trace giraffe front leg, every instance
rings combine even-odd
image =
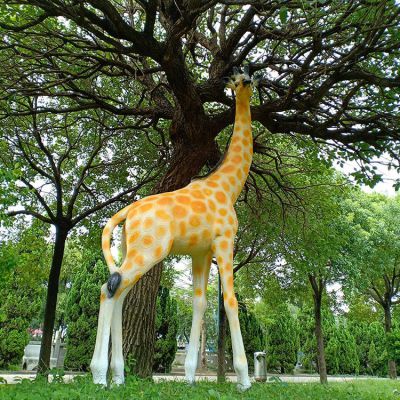
[[[251,387],[248,371],[248,366],[239,323],[238,312],[238,304],[234,290],[233,281],[233,241],[222,237],[217,237],[214,242],[215,248],[215,253],[220,273],[224,298],[224,305],[230,327],[233,355],[233,363],[235,371],[237,375],[238,387],[239,391],[245,391]]]
[[[192,257],[193,285],[193,313],[192,326],[190,336],[189,345],[185,361],[185,371],[186,381],[190,384],[195,384],[195,374],[198,362],[199,342],[200,336],[201,324],[205,311],[207,303],[206,298],[206,293],[211,262],[211,254],[207,254],[197,255]]]
[[[98,325],[95,348],[90,366],[92,373],[94,383],[107,386],[108,355],[108,350],[111,320],[114,308],[115,302],[114,298],[108,298],[107,284],[104,284],[101,289],[100,304],[100,308],[98,321]]]

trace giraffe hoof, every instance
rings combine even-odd
[[[115,387],[124,385],[125,381],[124,376],[116,375],[112,377],[111,386],[111,387]]]
[[[193,379],[186,379],[186,384],[191,387],[194,387],[196,384],[195,380]]]
[[[240,392],[244,392],[250,389],[251,387],[251,383],[249,382],[244,384],[239,383],[237,386],[237,390]]]

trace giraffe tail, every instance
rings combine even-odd
[[[110,272],[110,274],[117,272],[118,268],[116,267],[114,259],[111,252],[111,239],[113,231],[117,225],[126,219],[128,213],[132,206],[132,204],[121,210],[112,217],[108,221],[106,225],[103,230],[102,237],[102,246],[103,254]]]

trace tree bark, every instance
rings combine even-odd
[[[384,306],[385,329],[385,331],[386,335],[390,334],[392,330],[392,323],[391,308],[389,304],[388,304]],[[391,359],[390,355],[389,354],[388,367],[388,375],[390,379],[397,379],[397,368],[395,360]]]
[[[162,272],[162,263],[153,267],[133,288],[127,296],[124,307],[123,316],[124,353],[128,359],[132,358],[134,362],[130,366],[133,374],[142,377],[151,377],[152,371],[154,352],[155,318],[156,299]],[[175,153],[173,157],[173,162],[155,190],[156,193],[171,191],[183,187],[189,183],[191,178],[198,174],[215,150],[214,142],[209,140],[207,144],[197,145],[198,141],[204,142],[204,136],[192,143],[181,140],[187,134],[175,125],[170,135],[175,142]]]
[[[225,313],[223,296],[221,288],[221,281],[219,275],[218,305],[218,345],[217,356],[218,362],[217,375],[217,379],[218,383],[223,383],[226,379],[226,362],[225,355],[226,333],[226,313]]]
[[[323,331],[322,324],[322,316],[321,312],[322,304],[322,295],[324,288],[324,286],[321,280],[317,281],[316,277],[310,275],[309,278],[311,285],[313,289],[314,313],[315,323],[315,332],[317,344],[317,357],[318,369],[320,377],[320,383],[325,384],[328,382],[327,377],[327,372],[325,356],[324,341]]]
[[[37,374],[47,376],[50,368],[50,360],[52,345],[52,339],[54,327],[58,293],[59,279],[64,253],[67,236],[69,231],[65,227],[56,226],[56,234],[53,254],[51,267],[48,282],[48,286],[43,325],[43,334],[41,344]]]

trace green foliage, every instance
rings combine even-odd
[[[95,343],[97,328],[97,322],[100,302],[99,301],[100,287],[108,279],[108,271],[99,252],[94,253],[87,251],[84,255],[84,262],[73,276],[71,289],[67,295],[66,304],[67,346],[67,352],[64,365],[68,369],[87,371],[90,363]]]
[[[283,303],[272,317],[270,322],[267,327],[267,368],[269,372],[276,371],[282,373],[291,373],[296,365],[297,357],[297,353],[299,349],[299,327],[296,319],[290,311],[287,305]]]
[[[327,343],[325,351],[327,367],[328,374],[359,374],[359,361],[355,339],[345,322],[339,321],[330,326],[326,333],[326,341]]]
[[[48,247],[42,236],[45,232],[38,223],[20,232],[18,237],[12,239],[0,245],[0,254],[4,256],[0,262],[2,272],[0,283],[0,368],[5,369],[21,365],[24,349],[29,341],[28,329],[33,319],[37,319],[40,315],[45,287],[44,286],[44,276],[48,270],[43,266]]]
[[[246,400],[257,400],[261,399],[276,400],[290,399],[303,400],[390,400],[398,398],[398,382],[367,380],[353,382],[333,383],[326,385],[311,383],[300,384],[294,383],[277,382],[268,384],[254,383],[251,389],[245,393],[239,393],[233,383],[218,384],[211,382],[199,382],[191,389],[183,382],[169,382],[155,383],[145,380],[140,380],[133,378],[128,378],[125,386],[117,387],[107,390],[90,382],[90,377],[77,377],[73,383],[65,384],[58,382],[48,384],[44,382],[31,382],[25,379],[22,383],[15,385],[0,385],[0,400],[41,400],[45,399],[60,400],[118,400],[125,399],[168,400]]]
[[[371,374],[381,376],[385,376],[387,372],[387,352],[384,328],[380,322],[373,322],[371,323],[355,321],[350,321],[349,328],[355,340],[360,369],[360,374]]]
[[[169,289],[164,287],[160,287],[157,298],[155,346],[153,370],[157,372],[170,372],[172,363],[175,357],[177,349],[177,344],[178,322],[177,318],[178,314],[177,307],[177,302],[170,296]]]

